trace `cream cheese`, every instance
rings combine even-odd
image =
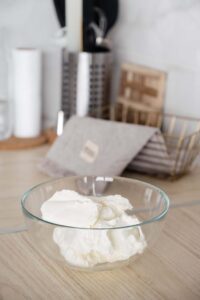
[[[83,196],[72,190],[63,190],[55,193],[51,198],[44,202],[41,208],[42,216],[44,220],[57,224],[64,225],[69,227],[56,227],[53,233],[53,240],[58,245],[60,252],[68,263],[74,266],[83,267],[92,267],[98,264],[109,263],[126,260],[132,256],[143,252],[147,244],[143,233],[140,226],[133,226],[129,228],[124,227],[140,223],[137,217],[128,215],[125,210],[134,209],[129,200],[119,195],[112,195],[101,197],[91,197]],[[88,229],[79,229],[82,227]],[[71,228],[70,227],[78,227],[80,228]],[[95,230],[90,228],[98,228]],[[117,227],[122,227],[115,229]]]

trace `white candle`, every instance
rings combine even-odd
[[[13,65],[14,69],[13,84],[14,92],[13,90],[14,104],[14,135],[18,137],[27,138],[32,137],[36,137],[40,134],[41,130],[41,110],[42,106],[41,97],[41,74],[42,76],[41,68],[42,64],[41,59],[41,53],[38,49],[21,48],[13,50]]]
[[[67,47],[70,53],[71,52],[78,52],[82,51],[83,37],[83,18],[82,13],[83,15],[83,11],[82,4],[83,6],[82,0],[66,0],[66,16],[67,36]]]

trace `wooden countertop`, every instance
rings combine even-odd
[[[146,299],[151,300],[160,299],[195,300],[200,299],[200,213],[200,206],[192,201],[200,199],[200,171],[199,169],[175,182],[166,181],[134,174],[126,173],[125,176],[141,178],[159,186],[164,189],[176,204],[191,200],[190,206],[171,209],[168,215],[164,229],[154,247],[146,252],[143,256],[130,266],[117,270],[95,273],[87,273],[71,271],[64,266],[60,266],[46,258],[44,254],[39,252],[36,246],[29,241],[26,232],[0,235],[0,299],[12,300],[25,299],[70,299],[91,299],[98,300],[102,299],[109,300],[121,299],[125,300],[132,299]],[[47,146],[31,150],[0,153],[0,227],[5,226],[9,223],[17,226],[24,222],[19,207],[19,200],[22,193],[31,186],[48,179],[48,177],[40,173],[37,169],[37,162],[46,152]]]

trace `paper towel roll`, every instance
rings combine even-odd
[[[14,135],[17,137],[27,138],[30,137],[35,137],[39,135],[41,131],[41,110],[42,106],[41,99],[41,88],[42,64],[41,54],[40,50],[31,48],[18,48],[13,50],[13,87],[14,109]]]

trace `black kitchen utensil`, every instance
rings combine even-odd
[[[97,41],[98,36],[97,34],[97,30],[95,30],[95,26],[90,26],[92,23],[97,25],[101,30],[104,21],[105,28],[103,30],[103,35],[99,38],[104,38],[108,32],[114,25],[117,19],[118,14],[119,6],[118,0],[83,0],[83,47],[84,51],[89,52],[106,52],[110,50],[106,45],[106,39],[105,41],[102,39],[103,42],[98,44]],[[57,16],[61,27],[66,27],[65,16],[65,0],[53,0]]]
[[[84,51],[89,52],[106,52],[110,50],[110,46],[109,41],[105,38],[107,26],[107,20],[106,16],[104,12],[101,8],[92,6],[94,1],[88,0],[84,0],[84,15],[83,13],[84,19]],[[90,16],[88,13],[88,7],[89,8]],[[95,23],[94,18],[95,16],[96,21]]]
[[[65,27],[66,24],[65,19],[65,0],[53,0],[53,1],[55,8],[57,16],[58,19],[61,27]]]
[[[84,51],[91,52],[106,52],[110,51],[109,41],[106,37],[108,32],[114,25],[117,19],[118,15],[119,5],[118,0],[84,0],[84,7],[85,15],[82,16],[88,21],[84,23]],[[90,4],[90,18],[87,18],[87,8]],[[93,4],[93,9],[91,12],[91,7]]]
[[[107,25],[106,34],[107,34],[109,30],[113,27],[116,22],[118,16],[119,6],[119,1],[117,0],[94,0],[94,6],[97,7],[98,7],[104,11],[107,21]],[[98,18],[95,13],[95,23],[99,21],[96,18]]]
[[[91,29],[90,31],[89,25],[94,19],[94,12],[93,8],[94,4],[94,0],[83,0],[83,47],[84,51],[89,52],[94,52],[95,44],[95,35],[93,31]]]
[[[107,28],[106,33],[111,29],[116,22],[118,16],[119,6],[119,1],[117,0],[84,0],[83,11],[84,15],[84,19],[85,25],[89,24],[94,18],[92,10],[92,7],[97,7],[101,8],[104,12],[106,16],[107,20]],[[54,5],[56,10],[57,16],[60,23],[61,27],[65,27],[65,0],[53,0]]]

